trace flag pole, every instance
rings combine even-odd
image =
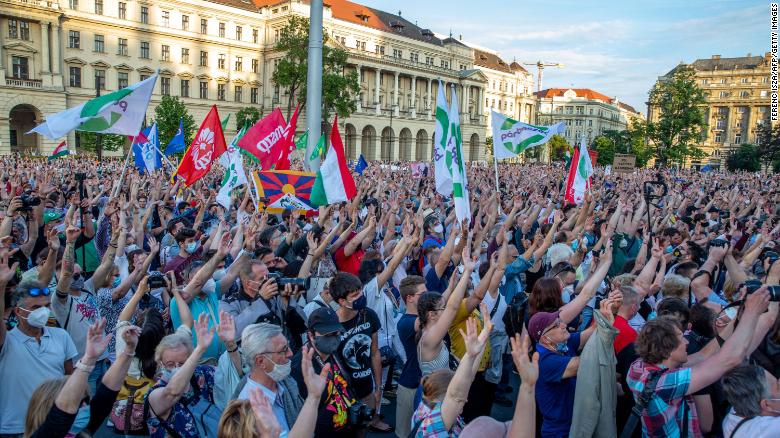
[[[118,195],[125,176],[129,161],[129,159],[133,152],[132,145],[134,142],[137,135],[133,135],[131,142],[131,146],[126,156],[125,160],[120,177],[119,182],[114,191],[113,197],[119,196]]]

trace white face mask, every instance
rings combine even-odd
[[[289,376],[291,371],[291,361],[289,360],[284,364],[277,364],[269,359],[274,366],[271,371],[265,372],[269,377],[276,382],[280,382]]]
[[[201,291],[206,294],[212,294],[215,292],[216,288],[216,283],[213,278],[209,278],[202,287]]]
[[[439,234],[443,232],[443,228],[442,224],[438,224],[433,227],[433,231],[436,233],[440,233]]]
[[[32,311],[20,307],[22,310],[30,312],[26,318],[21,317],[26,320],[29,325],[36,328],[41,328],[45,327],[51,314],[51,310],[47,307],[41,307]]]
[[[368,213],[368,211],[366,207],[362,207],[359,213],[360,220],[365,219]]]
[[[215,281],[219,281],[223,279],[224,278],[226,274],[226,269],[224,268],[220,268],[222,269],[217,269],[214,273],[212,277]]]

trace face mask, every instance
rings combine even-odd
[[[221,278],[224,278],[226,274],[226,269],[222,268],[221,269],[217,269],[214,273],[212,277],[215,281],[219,281],[223,279]]]
[[[69,434],[76,435],[80,432],[87,427],[90,419],[90,406],[86,405],[79,408],[74,421],[69,431]]]
[[[360,220],[365,219],[368,213],[368,211],[366,207],[362,207],[359,213]]]
[[[187,245],[185,250],[188,254],[192,254],[196,251],[198,247],[198,243],[196,242],[192,242]]]
[[[181,367],[175,367],[171,369],[163,368],[160,372],[160,377],[163,381],[168,382],[169,382],[176,373],[180,368]]]
[[[289,360],[284,364],[277,364],[272,361],[270,362],[274,365],[272,370],[266,373],[270,378],[276,382],[279,382],[283,380],[288,377],[291,371],[291,361]]]
[[[337,350],[340,343],[340,338],[337,336],[314,336],[314,345],[317,350],[322,353],[328,355],[333,354]]]
[[[560,354],[565,354],[568,352],[569,348],[567,342],[556,343],[556,352]]]
[[[434,226],[433,229],[434,232],[439,234],[443,232],[443,226],[440,224],[438,224]]]
[[[84,281],[83,277],[78,277],[80,278],[74,278],[72,281],[70,288],[74,290],[82,290],[84,287]]]
[[[125,248],[125,253],[128,254],[133,251],[139,249],[139,248],[137,245],[133,244],[131,245],[130,245]]]
[[[216,284],[214,280],[210,278],[206,281],[204,285],[202,286],[201,291],[206,294],[212,294],[215,292],[216,288]]]
[[[367,299],[365,295],[364,295],[352,302],[351,307],[352,305],[352,310],[356,310],[357,311],[365,309],[367,306]]]
[[[50,308],[46,307],[41,307],[30,312],[26,318],[21,317],[26,320],[29,325],[36,328],[43,328],[46,324],[51,314]],[[27,311],[28,310],[20,307],[20,309]]]
[[[113,280],[112,284],[112,288],[118,288],[121,283],[121,277],[115,277]]]
[[[574,251],[576,251],[579,246],[579,240],[574,240],[571,244],[571,249]]]

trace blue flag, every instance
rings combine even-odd
[[[363,155],[361,154],[355,167],[354,171],[360,175],[361,175],[368,166],[368,164]]]
[[[161,156],[159,149],[159,140],[157,127],[156,123],[150,127],[143,130],[140,135],[136,136],[133,146],[133,151],[135,158],[135,163],[140,173],[152,172],[162,167]]]
[[[165,155],[168,156],[172,155],[172,154],[184,152],[186,148],[184,135],[183,130],[183,120],[180,119],[180,124],[178,129],[175,135],[171,140],[166,147],[165,151]]]

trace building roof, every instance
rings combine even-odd
[[[634,113],[638,113],[638,111],[633,107],[632,106],[622,102],[618,102],[618,106],[623,109],[630,112]]]
[[[513,71],[507,63],[500,58],[497,54],[481,50],[474,48],[474,59],[475,65],[507,73],[512,73]]]
[[[526,69],[521,65],[515,61],[514,61],[510,64],[510,68],[514,71],[520,71],[523,73],[527,74],[529,73],[527,69]]]
[[[754,56],[750,55],[742,57],[724,58],[719,55],[714,55],[708,59],[698,59],[690,65],[697,71],[713,71],[743,69],[754,69],[761,66],[770,59],[770,55],[768,51],[764,56]],[[667,73],[665,76],[669,76],[675,73],[679,66],[678,65]],[[684,63],[679,64],[684,66]]]
[[[600,100],[609,103],[613,102],[613,99],[599,92],[589,89],[571,88],[573,89],[565,88],[550,88],[534,93],[540,98],[562,97],[568,90],[574,91],[578,97],[584,98],[588,100]]]
[[[254,3],[250,0],[207,0],[213,3],[220,4],[240,9],[248,10],[254,12],[258,11],[259,7]]]

